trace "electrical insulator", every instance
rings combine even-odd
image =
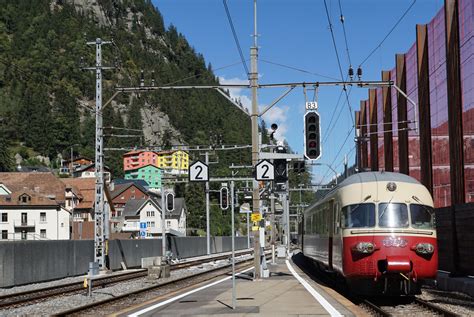
[[[353,66],[350,66],[348,71],[348,75],[349,75],[351,81],[353,80],[354,72],[353,68],[351,67]]]
[[[152,74],[152,78],[151,85],[154,86],[155,86],[155,72],[153,69]]]
[[[362,75],[362,69],[360,65],[357,70],[357,75],[360,82]]]

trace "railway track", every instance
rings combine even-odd
[[[84,283],[81,281],[71,283],[58,285],[31,290],[13,293],[4,295],[0,295],[0,309],[13,308],[33,304],[48,299],[60,296],[78,293],[85,292]],[[93,280],[92,289],[104,288],[119,283],[136,279],[142,278],[147,276],[147,269],[141,269],[133,272],[125,273],[118,275],[99,277]],[[170,270],[176,270],[191,267],[210,262],[229,258],[230,254],[226,254],[208,258],[198,259],[180,263],[172,264]],[[236,255],[243,255],[253,253],[250,251],[236,252]]]
[[[116,296],[105,299],[81,306],[66,310],[53,314],[53,316],[81,316],[93,314],[96,315],[107,315],[112,314],[138,304],[143,303],[151,299],[160,297],[174,291],[179,290],[214,279],[220,276],[228,275],[231,271],[231,264],[220,267],[171,280],[162,283],[149,286]],[[253,259],[247,259],[236,263],[236,270],[253,267]]]
[[[365,300],[358,304],[371,313],[376,316],[388,317],[401,316],[407,317],[408,316],[435,316],[456,317],[460,317],[461,315],[456,314],[437,305],[434,305],[426,301],[419,299],[415,297],[413,300],[402,304],[398,304],[388,305],[385,303],[381,304],[376,301],[370,300]]]

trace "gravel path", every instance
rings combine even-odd
[[[439,290],[432,288],[423,288],[422,294],[417,297],[428,302],[442,307],[455,313],[459,314],[463,316],[474,316],[474,298],[462,293],[455,292],[451,292]]]
[[[158,281],[146,278],[136,279],[132,281],[124,282],[106,288],[96,289],[91,297],[87,296],[85,289],[84,294],[67,295],[27,306],[5,310],[0,310],[0,316],[39,315],[49,315],[72,308],[115,296],[152,285],[159,284],[167,281],[171,281],[182,277],[189,276],[202,271],[224,266],[230,263],[228,260],[221,260],[194,267],[172,271],[170,278],[162,279]],[[246,254],[245,256],[236,257],[236,263],[246,259],[254,258]],[[15,291],[19,291],[17,287]]]

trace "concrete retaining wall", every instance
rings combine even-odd
[[[89,262],[93,261],[93,240],[62,240],[54,241],[22,241],[0,242],[0,287],[8,287],[86,274]],[[109,240],[109,251],[110,267],[114,270],[121,269],[121,262],[125,263],[128,268],[141,266],[141,257],[161,256],[161,239],[146,239],[144,240]],[[168,249],[173,253],[173,258],[185,258],[206,255],[206,237],[169,237]],[[212,237],[211,242],[211,253],[230,251],[231,247],[231,237]],[[247,237],[236,237],[236,250],[247,248]]]

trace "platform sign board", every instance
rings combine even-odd
[[[255,179],[258,181],[273,181],[274,179],[274,165],[270,162],[266,160],[262,160],[258,162],[258,163],[255,167],[256,171],[255,175]]]
[[[262,219],[262,215],[259,213],[252,213],[251,216],[251,221],[254,222],[258,222]]]
[[[242,204],[241,204],[239,212],[244,214],[248,213],[252,213],[251,212],[250,204],[248,203],[244,203]]]
[[[147,227],[147,223],[145,222],[140,222],[140,234],[139,232],[140,238],[145,238],[146,236]]]
[[[189,167],[189,173],[188,171],[189,177],[189,181],[192,182],[205,182],[209,181],[209,166],[204,163],[198,160],[198,161],[193,162]]]

